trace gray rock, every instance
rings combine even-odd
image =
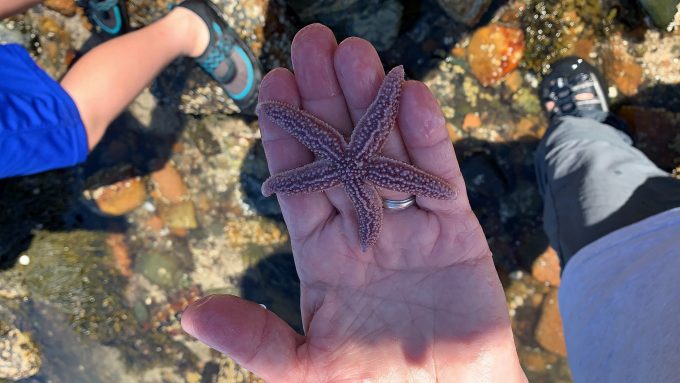
[[[665,29],[673,20],[678,10],[679,0],[639,0],[640,3],[650,16],[657,27]]]
[[[11,325],[6,323],[0,322],[0,378],[4,379],[17,380],[28,378],[37,374],[40,368],[42,361],[37,347],[28,335]]]
[[[458,21],[471,26],[477,23],[490,6],[492,0],[438,0],[439,4],[450,17]]]

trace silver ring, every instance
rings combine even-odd
[[[384,208],[389,210],[400,211],[406,209],[411,206],[415,204],[416,196],[411,196],[407,198],[402,200],[383,199],[383,204]]]

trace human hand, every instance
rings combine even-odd
[[[416,206],[397,212],[385,211],[383,226],[378,243],[366,252],[360,250],[355,209],[341,187],[322,193],[278,197],[291,237],[295,262],[300,279],[302,318],[306,336],[295,333],[285,322],[259,305],[231,296],[213,296],[191,305],[181,319],[185,330],[270,382],[406,381],[411,382],[448,381],[526,381],[517,358],[504,296],[483,232],[466,199],[465,187],[439,106],[424,84],[409,80],[403,85],[397,129],[392,132],[382,151],[387,156],[407,162],[448,181],[459,193],[457,199],[444,201],[418,197]],[[365,40],[350,38],[337,45],[331,30],[317,24],[299,31],[291,47],[295,74],[283,69],[273,70],[261,81],[260,101],[278,100],[300,107],[327,122],[347,135],[372,101],[385,74],[375,49]],[[301,144],[265,117],[259,120],[271,174],[313,162],[313,155]],[[381,190],[382,198],[401,199],[407,196]]]

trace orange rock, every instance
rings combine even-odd
[[[98,207],[103,213],[115,216],[124,215],[138,208],[146,200],[147,195],[143,181],[138,177],[131,179],[120,181],[111,185],[101,187],[91,192],[91,194]]]
[[[45,6],[60,13],[65,16],[70,17],[76,14],[76,7],[75,0],[45,0],[44,3]]]
[[[545,252],[538,257],[532,264],[532,276],[539,281],[548,283],[553,286],[559,286],[561,278],[560,274],[561,270],[558,256],[556,252],[552,247],[548,247]]]
[[[476,113],[468,113],[464,118],[463,126],[463,130],[468,131],[468,130],[480,127],[482,124],[480,116]]]
[[[594,42],[592,38],[588,38],[586,39],[582,39],[577,41],[571,48],[571,54],[586,59],[588,59],[593,52],[595,51],[595,47]]]
[[[524,35],[521,29],[504,27],[496,24],[478,29],[474,34],[468,48],[468,59],[472,72],[483,86],[488,86],[496,83],[507,74],[516,68],[522,59],[524,52]]]
[[[180,174],[173,165],[168,162],[163,168],[151,174],[151,178],[153,181],[161,198],[170,203],[177,203],[184,200],[188,193],[187,187]]]
[[[459,140],[460,138],[458,133],[454,125],[450,123],[447,122],[446,125],[449,136],[451,140],[451,141],[455,142]]]
[[[515,129],[511,136],[515,140],[537,140],[542,138],[547,128],[547,124],[538,118],[532,117],[522,117],[519,122],[515,125]]]
[[[162,230],[164,226],[164,222],[163,221],[158,215],[155,215],[148,219],[146,223],[149,228],[156,233],[158,233]]]
[[[634,57],[628,53],[624,39],[618,35],[613,35],[609,42],[609,46],[604,55],[605,71],[608,81],[617,87],[621,93],[627,96],[632,96],[636,94],[643,80],[643,68],[636,62]]]
[[[184,146],[182,142],[176,142],[172,147],[172,152],[176,154],[180,153],[184,150]]]
[[[114,265],[122,275],[128,277],[132,275],[131,265],[131,261],[127,244],[126,245],[124,235],[119,233],[115,233],[109,235],[106,241],[107,245],[110,247],[114,260]]]
[[[509,75],[505,77],[504,82],[510,91],[514,93],[518,91],[521,87],[524,81],[521,74],[518,70],[513,70]]]
[[[461,58],[465,57],[466,52],[464,48],[460,46],[456,45],[452,50],[451,52],[454,57]]]
[[[536,340],[540,346],[549,351],[564,357],[566,357],[566,347],[562,323],[558,305],[558,293],[557,289],[552,289],[546,296],[543,303],[542,312],[534,333]]]
[[[184,238],[185,237],[188,235],[188,230],[185,228],[170,228],[170,233],[178,237]]]

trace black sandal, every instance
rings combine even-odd
[[[121,35],[129,31],[129,23],[126,5],[124,0],[79,0],[78,4],[83,7],[88,18],[95,27],[102,32],[112,37]]]
[[[543,110],[550,119],[565,116],[582,116],[597,112],[609,112],[608,99],[605,89],[607,88],[606,83],[597,69],[578,57],[568,57],[553,63],[551,71],[543,80],[539,88],[539,94]],[[593,98],[585,99],[579,99],[579,95],[585,95],[590,93]],[[554,107],[549,111],[547,107],[548,102],[554,102]]]

